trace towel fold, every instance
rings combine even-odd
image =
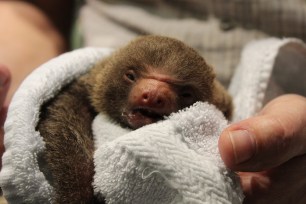
[[[233,121],[239,121],[255,115],[262,107],[268,101],[284,93],[294,93],[301,94],[306,96],[306,83],[305,79],[306,73],[306,46],[301,40],[290,38],[284,39],[270,38],[264,40],[254,41],[245,46],[242,52],[240,61],[230,85],[229,90],[230,93],[233,97],[235,109],[234,114]]]
[[[126,134],[114,135],[113,132],[122,132],[121,128],[115,125],[111,127],[107,124],[109,120],[101,115],[96,118],[93,127],[96,144],[102,144],[97,147],[94,157],[96,169],[96,173],[94,179],[94,186],[97,193],[102,193],[106,198],[107,203],[161,203],[241,203],[243,197],[239,186],[234,174],[226,169],[219,155],[217,145],[218,136],[226,126],[227,122],[222,113],[212,105],[198,102],[194,105],[177,113],[172,114],[168,119],[155,124],[149,125]],[[108,141],[111,137],[116,139]]]
[[[77,77],[84,73],[92,67],[96,61],[110,53],[110,49],[87,48],[64,54],[48,62],[37,69],[33,72],[25,79],[16,92],[10,104],[4,128],[5,132],[4,142],[5,150],[2,160],[2,168],[0,174],[0,183],[5,197],[9,203],[51,203],[52,199],[52,188],[39,168],[38,161],[39,155],[44,151],[44,143],[42,138],[36,128],[39,119],[40,109],[41,105],[59,92],[61,88]]]

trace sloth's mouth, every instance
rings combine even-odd
[[[124,111],[122,115],[126,118],[126,121],[131,128],[136,129],[142,127],[142,126],[157,122],[158,121],[164,119],[164,116],[165,114],[160,113],[151,109],[142,107],[135,107],[137,108],[133,108],[128,111]]]
[[[152,118],[152,119],[157,121],[158,120],[164,119],[163,118],[163,116],[159,113],[155,111],[149,109],[143,108],[136,108],[131,111],[135,114],[140,114],[145,117]]]

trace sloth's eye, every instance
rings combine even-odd
[[[193,95],[191,93],[187,92],[183,92],[182,94],[181,92],[181,97],[186,98],[184,99],[189,99],[193,97]]]
[[[187,87],[180,90],[179,95],[181,99],[182,104],[184,104],[184,106],[188,106],[194,103],[195,101],[196,103],[196,99],[195,94],[193,89],[189,87]]]
[[[132,70],[128,70],[125,74],[124,76],[125,80],[129,81],[130,82],[135,82],[136,80],[136,75],[134,71]]]

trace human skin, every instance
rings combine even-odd
[[[61,2],[63,2],[67,8],[67,4],[70,0],[65,1],[59,0],[38,0],[32,1],[34,4],[27,3],[26,1],[0,1],[0,72],[0,121],[1,125],[0,136],[0,170],[1,168],[1,160],[4,149],[3,144],[3,125],[6,115],[8,105],[14,93],[24,78],[37,67],[43,63],[65,51],[67,47],[65,38],[66,32],[59,29],[67,24],[57,23],[54,13],[56,7],[60,6]],[[66,20],[61,21],[66,22]]]
[[[2,65],[0,65],[0,108],[1,106],[0,115],[0,123],[1,127],[0,132],[0,169],[1,171],[2,161],[2,155],[4,151],[3,138],[4,140],[4,132],[3,127],[6,116],[7,109],[7,105],[4,105],[4,103],[7,93],[9,89],[11,78],[10,72],[9,72],[8,68]]]
[[[0,31],[1,29],[0,38],[0,64],[4,65],[11,71],[12,79],[10,89],[7,96],[6,103],[11,100],[13,94],[23,79],[35,68],[44,62],[63,52],[65,49],[65,42],[63,37],[50,20],[43,12],[33,5],[20,1],[0,1]]]
[[[305,193],[306,185],[306,98],[298,95],[283,95],[273,100],[265,106],[259,114],[253,117],[237,123],[233,124],[223,131],[219,140],[219,148],[221,156],[227,166],[231,169],[239,172],[241,182],[246,198],[244,203],[259,203],[263,204],[268,203],[296,203],[306,203],[306,197]]]

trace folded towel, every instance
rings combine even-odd
[[[97,149],[94,156],[96,172],[94,179],[94,185],[96,193],[100,193],[106,196],[107,203],[197,203],[241,203],[242,199],[241,189],[234,174],[226,169],[219,155],[217,145],[218,137],[222,130],[226,127],[227,123],[222,113],[212,105],[198,102],[194,105],[177,113],[172,114],[167,120],[152,124],[126,134],[118,125],[108,124],[109,119],[102,115],[97,116],[94,122],[93,127]]]
[[[44,143],[42,138],[39,133],[35,128],[39,120],[40,108],[42,104],[51,98],[65,85],[89,69],[102,57],[110,53],[110,49],[102,49],[86,48],[84,49],[71,52],[58,57],[43,65],[28,76],[24,81],[16,92],[11,102],[8,112],[7,119],[5,123],[5,136],[4,138],[5,152],[2,159],[3,163],[0,175],[0,183],[5,197],[9,203],[50,203],[51,199],[52,188],[45,178],[39,167],[37,158],[44,149]]]
[[[254,115],[261,109],[264,104],[273,98],[284,93],[297,93],[306,96],[306,83],[305,79],[306,73],[306,47],[304,43],[297,39],[290,38],[284,39],[271,38],[263,40],[257,41],[249,43],[242,52],[240,62],[232,79],[229,89],[230,94],[233,96],[235,109],[234,114],[233,121],[238,121]]]
[[[226,169],[219,155],[217,145],[218,135],[227,126],[227,122],[219,111],[211,105],[199,102],[192,106],[170,116],[163,121],[139,129],[131,132],[118,126],[101,114],[97,116],[93,124],[96,151],[94,155],[95,173],[93,185],[96,193],[104,195],[109,203],[241,203],[243,195],[234,173]],[[32,73],[22,84],[12,100],[5,125],[5,135],[4,142],[6,150],[3,156],[3,167],[0,173],[0,184],[7,200],[11,203],[50,203],[52,199],[52,187],[45,178],[39,167],[39,155],[44,151],[44,142],[39,133],[35,128],[39,119],[39,112],[42,104],[56,95],[62,87],[91,68],[95,62],[110,53],[110,49],[92,48],[85,48],[62,55],[43,65]],[[241,61],[230,88],[236,108],[234,112],[234,120],[240,120],[253,115],[258,111],[268,97],[266,93],[275,85],[284,92],[284,80],[279,77],[274,78],[275,83],[271,83],[271,75],[277,69],[279,73],[288,70],[291,66],[282,68],[284,58],[291,62],[295,60],[294,66],[297,73],[305,70],[306,61],[301,60],[297,64],[295,57],[306,53],[306,49],[302,42],[292,39],[281,40],[277,39],[269,39],[264,41],[254,42],[247,46],[243,52]]]

